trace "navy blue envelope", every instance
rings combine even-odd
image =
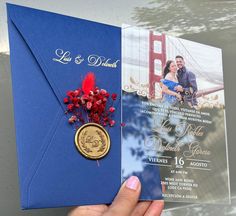
[[[90,71],[95,73],[98,86],[120,96],[121,92],[121,28],[56,14],[19,6],[7,4],[10,46],[10,57],[11,63],[15,121],[21,200],[22,209],[68,206],[90,204],[111,203],[121,184],[121,134],[120,123],[121,113],[119,100],[117,103],[115,117],[116,125],[108,130],[111,140],[111,148],[107,156],[99,160],[99,167],[96,161],[87,159],[78,152],[74,143],[74,136],[75,132],[69,123],[65,113],[66,107],[63,101],[67,91],[75,89],[79,87],[83,78]]]

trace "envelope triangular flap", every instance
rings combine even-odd
[[[119,187],[121,179],[120,132],[120,104],[118,104],[115,118],[117,125],[109,131],[111,139],[111,149],[108,155],[97,164],[96,161],[87,160],[78,153],[74,145],[74,132],[68,123],[64,113],[65,106],[62,101],[67,90],[75,89],[81,84],[81,80],[89,70],[93,71],[96,75],[98,86],[112,92],[120,94],[121,86],[120,64],[117,68],[102,67],[98,66],[94,67],[88,66],[85,59],[90,55],[95,54],[116,60],[121,58],[121,39],[120,28],[42,11],[14,5],[8,4],[8,15],[11,23],[9,25],[11,49],[11,58],[13,81],[13,91],[17,142],[21,189],[22,208],[35,208],[105,203],[111,202]],[[85,60],[80,65],[72,61],[67,64],[62,64],[53,60],[56,49],[62,49],[70,52],[72,58],[81,55]],[[29,122],[22,122],[26,113],[27,103],[21,103],[25,96],[31,101],[36,93],[39,103],[28,112]],[[37,126],[37,121],[41,121],[41,127],[36,129],[32,126]],[[39,109],[39,105],[46,103],[43,111]],[[22,54],[17,61],[17,54]],[[37,129],[40,134],[37,138]]]
[[[105,89],[109,89],[111,91],[116,90],[111,76],[117,82],[121,75],[116,71],[120,70],[120,66],[116,69],[109,67],[88,67],[87,58],[92,55],[102,56],[115,62],[121,58],[121,54],[120,47],[121,41],[120,37],[121,33],[121,29],[117,27],[71,17],[29,8],[10,5],[12,11],[10,17],[30,47],[39,64],[60,100],[67,90],[74,86],[76,88],[81,84],[81,80],[88,71],[88,69],[95,72],[97,77],[97,85]],[[56,58],[56,50],[62,50],[65,52],[70,52],[71,61],[64,65],[52,60]],[[85,60],[80,64],[76,64],[75,61],[78,56]]]

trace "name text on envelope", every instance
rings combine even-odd
[[[88,55],[85,59],[82,55],[78,54],[74,57],[72,57],[72,55],[70,51],[65,51],[62,49],[56,49],[55,51],[55,55],[56,55],[52,60],[58,63],[65,65],[70,63],[74,63],[78,65],[79,65],[85,62],[88,66],[95,67],[102,67],[117,68],[120,61],[121,60],[112,60],[111,58],[107,58],[107,57],[94,54]]]

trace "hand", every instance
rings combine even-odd
[[[175,90],[179,92],[183,92],[184,90],[182,86],[180,85],[179,85],[175,87]]]
[[[160,216],[162,211],[164,207],[164,200],[149,201],[145,201],[137,202],[141,191],[141,186],[140,182],[137,177],[133,176],[126,180],[123,184],[120,189],[116,197],[113,202],[110,206],[104,205],[79,206],[73,209],[67,216]]]

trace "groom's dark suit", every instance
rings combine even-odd
[[[188,68],[184,67],[182,69],[178,69],[177,74],[178,79],[179,83],[183,88],[184,90],[185,91],[180,94],[183,96],[185,102],[190,102],[192,106],[193,105],[197,105],[196,93],[198,89],[197,86],[196,77],[194,73],[186,69]]]

